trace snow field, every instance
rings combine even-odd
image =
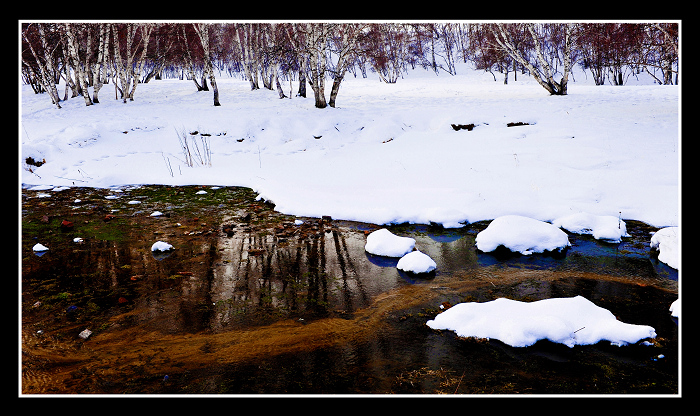
[[[58,111],[45,95],[34,95],[29,86],[21,86],[21,159],[47,160],[41,167],[21,168],[21,181],[25,185],[109,187],[128,184],[215,185],[251,187],[285,214],[319,217],[323,215],[378,224],[434,222],[449,227],[511,214],[549,221],[579,212],[640,220],[656,226],[679,226],[679,166],[680,146],[678,124],[679,95],[677,86],[635,85],[620,87],[591,85],[583,73],[576,74],[576,82],[570,82],[569,96],[551,96],[527,76],[505,85],[486,74],[463,67],[455,77],[416,69],[391,86],[372,78],[347,78],[343,83],[336,108],[315,109],[311,98],[279,99],[274,91],[250,91],[246,81],[222,77],[219,81],[222,107],[213,107],[210,93],[195,91],[190,81],[168,80],[153,81],[140,85],[135,101],[124,104],[103,91],[101,103],[86,108],[82,100],[70,99]],[[177,131],[210,133],[211,166],[185,166]],[[475,124],[473,131],[453,131],[451,123]],[[508,122],[527,122],[525,126],[507,127]]]

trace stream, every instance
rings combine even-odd
[[[678,298],[678,272],[658,261],[648,247],[653,226],[626,220],[630,237],[615,245],[570,233],[571,248],[562,256],[506,256],[477,252],[473,240],[488,222],[448,230],[438,226],[403,224],[388,227],[394,234],[416,238],[416,248],[436,260],[437,272],[428,276],[408,275],[395,269],[398,260],[369,255],[364,249],[367,234],[381,226],[327,218],[299,218],[281,214],[247,188],[188,186],[176,187],[149,185],[105,189],[76,187],[54,190],[22,190],[21,281],[21,394],[94,394],[173,395],[396,394],[424,395],[443,394],[679,394],[679,321],[669,315],[668,306]],[[459,338],[451,331],[433,331],[424,324],[446,307],[462,302],[482,302],[504,297],[525,301],[581,295],[614,313],[622,322],[654,326],[658,337],[650,343],[617,347],[606,342],[571,348],[543,340],[528,348],[513,348],[497,340]],[[155,241],[166,241],[175,248],[163,254],[150,251]],[[31,249],[38,242],[50,249],[38,253]]]

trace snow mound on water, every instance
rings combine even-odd
[[[629,324],[617,320],[611,312],[594,304],[580,295],[572,298],[554,298],[531,302],[521,302],[504,298],[482,303],[460,303],[445,311],[426,323],[430,328],[438,330],[451,330],[461,337],[472,337],[497,339],[513,347],[526,347],[544,339],[571,347],[578,345],[589,345],[605,340],[619,346],[637,342],[643,339],[656,337],[655,329],[649,326]]]
[[[38,243],[33,246],[33,251],[37,252],[48,251],[49,249],[45,246],[39,243]]]
[[[678,244],[678,227],[667,227],[659,230],[652,236],[650,243],[651,247],[659,251],[658,259],[669,266],[678,270],[679,257]]]
[[[681,305],[680,304],[680,299],[678,299],[673,302],[672,303],[669,309],[670,313],[671,311],[671,316],[675,317],[679,317]]]
[[[622,237],[629,237],[626,228],[626,224],[618,217],[606,215],[602,216],[582,212],[559,218],[553,221],[553,225],[565,229],[570,232],[578,234],[590,234],[596,239],[604,240],[612,242],[620,242]]]
[[[162,241],[158,241],[152,245],[151,250],[152,251],[167,251],[173,249],[173,246],[170,244]]]
[[[539,253],[561,249],[570,246],[566,233],[554,225],[541,221],[526,217],[515,215],[506,215],[493,220],[486,229],[477,234],[476,245],[478,249],[484,252],[491,252],[501,245],[514,252],[519,252],[526,255],[534,253]]]
[[[436,269],[437,266],[434,260],[427,255],[419,251],[413,251],[401,257],[397,264],[397,268],[405,272],[420,273],[428,273]]]
[[[403,237],[397,236],[389,231],[388,229],[383,228],[370,233],[367,237],[365,249],[368,253],[381,256],[392,257],[402,257],[412,251],[415,245],[415,239],[408,237]]]

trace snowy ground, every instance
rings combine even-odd
[[[200,184],[249,186],[276,204],[279,211],[292,215],[339,218],[384,224],[393,222],[438,223],[450,226],[512,214],[548,221],[581,212],[640,220],[656,226],[679,226],[679,88],[632,79],[627,87],[596,86],[580,72],[565,96],[550,96],[530,78],[522,76],[506,85],[487,73],[461,68],[458,76],[415,70],[393,85],[382,83],[371,73],[368,79],[348,77],[341,86],[337,108],[315,109],[312,98],[279,99],[276,92],[265,90],[250,91],[246,80],[218,78],[222,107],[213,107],[212,92],[196,92],[192,81],[164,80],[138,85],[135,102],[116,101],[112,84],[101,89],[101,104],[86,107],[81,97],[68,100],[57,110],[46,95],[34,95],[29,86],[20,85],[21,184],[25,185],[108,187],[127,184]],[[186,167],[177,131],[210,133],[211,166]],[[23,161],[29,156],[47,163],[28,172]],[[454,131],[450,124],[475,124],[473,131]],[[508,122],[530,122],[530,126],[506,127]]]

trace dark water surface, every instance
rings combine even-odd
[[[487,223],[451,229],[418,225],[392,226],[393,233],[416,238],[416,247],[437,261],[437,273],[426,277],[408,275],[395,269],[397,260],[373,256],[364,251],[366,234],[378,226],[330,219],[301,218],[305,224],[294,225],[295,218],[280,214],[245,188],[141,186],[112,190],[83,188],[22,192],[21,290],[22,394],[456,394],[679,394],[679,323],[669,315],[668,307],[678,296],[678,274],[649,253],[650,226],[628,221],[631,237],[619,244],[606,244],[584,236],[570,235],[572,246],[564,256],[496,256],[476,251],[473,238]],[[612,312],[623,322],[654,326],[658,337],[649,345],[612,346],[608,343],[570,348],[543,340],[528,348],[512,348],[496,340],[461,339],[449,331],[434,331],[424,325],[447,305],[506,297],[525,301],[581,295]],[[172,252],[154,256],[150,248],[159,239],[175,246]],[[31,250],[37,242],[50,248],[41,257]],[[79,336],[86,328],[92,333],[85,339]],[[156,209],[165,215],[150,217]],[[64,219],[74,225],[60,227]]]

